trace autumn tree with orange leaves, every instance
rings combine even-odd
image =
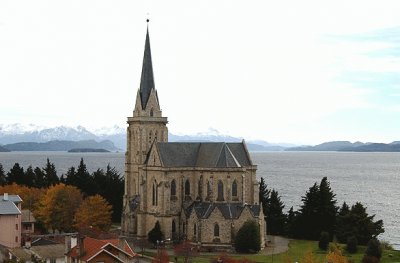
[[[332,249],[332,251],[327,254],[326,257],[326,262],[335,263],[348,263],[348,261],[346,257],[342,255],[342,252],[340,248],[336,246]]]
[[[75,227],[86,226],[90,226],[97,229],[104,231],[108,231],[110,229],[111,225],[112,206],[100,195],[91,196],[86,198],[81,204],[76,212],[75,217]]]
[[[22,204],[22,208],[25,209],[29,209],[33,211],[36,206],[39,202],[40,198],[44,195],[45,191],[45,189],[39,189],[37,188],[20,185],[19,185],[15,183],[7,185],[1,186],[0,187],[0,193],[1,195],[5,193],[7,193],[11,195],[19,195],[22,200],[23,200]]]
[[[40,200],[37,208],[34,212],[35,217],[43,223],[45,227],[54,231],[57,230],[64,232],[71,231],[73,228],[74,222],[73,222],[75,213],[82,202],[82,194],[76,187],[62,184],[57,184],[47,189],[45,194]]]
[[[190,258],[196,257],[199,254],[196,246],[191,243],[191,242],[186,240],[180,244],[176,245],[174,248],[174,254],[177,256],[182,256],[184,261],[184,263],[189,262]]]

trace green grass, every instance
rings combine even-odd
[[[314,255],[321,263],[326,261],[325,259],[327,252],[319,249],[317,241],[291,240],[289,244],[289,250],[283,253],[275,255],[252,254],[241,255],[239,254],[231,254],[230,256],[235,259],[246,258],[250,260],[254,261],[258,263],[273,263],[296,262],[300,262],[303,257],[307,252],[311,251]],[[392,250],[384,250],[380,263],[400,263],[400,251]],[[358,252],[355,254],[350,254],[346,253],[344,249],[345,245],[341,245],[342,250],[344,254],[350,260],[355,263],[360,263],[365,251],[366,247],[362,246],[358,246]],[[197,257],[191,260],[194,263],[208,263],[214,258],[219,257],[215,254],[202,253]],[[155,256],[155,253],[149,253],[148,251],[147,256]],[[183,258],[178,257],[178,262],[183,262]],[[174,257],[170,255],[170,261],[174,261]]]

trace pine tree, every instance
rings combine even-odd
[[[331,189],[330,184],[325,176],[321,181],[319,188],[319,194],[318,215],[318,227],[322,233],[322,231],[328,232],[331,237],[333,236],[336,223],[336,216],[338,208],[337,209],[335,195]]]
[[[46,166],[43,168],[45,183],[46,186],[51,186],[56,184],[59,183],[59,179],[57,175],[56,169],[54,163],[49,162],[49,158],[47,158]]]
[[[300,209],[299,214],[296,220],[296,231],[295,235],[296,237],[309,239],[318,240],[319,235],[321,231],[315,228],[318,224],[318,216],[317,209],[319,202],[319,186],[315,183],[306,193],[306,195],[302,197],[302,204]]]
[[[24,169],[21,167],[20,167],[19,163],[15,163],[14,165],[7,174],[7,183],[10,184],[14,183],[19,184],[23,184],[24,182]]]
[[[33,169],[31,165],[30,165],[25,172],[24,177],[24,184],[30,187],[32,187],[34,186],[35,174]]]
[[[236,251],[244,253],[254,252],[258,252],[261,248],[260,236],[259,225],[253,220],[247,220],[238,231],[236,236],[235,239],[235,247]]]
[[[34,175],[35,173],[34,180],[34,186],[37,188],[43,188],[47,186],[46,182],[45,181],[45,176],[42,170],[38,167],[37,166],[34,170]]]
[[[7,182],[7,180],[2,164],[0,164],[0,186],[4,186]]]
[[[154,244],[155,246],[157,243],[157,241],[162,241],[164,237],[163,232],[162,233],[159,221],[157,221],[153,229],[149,231],[148,236],[148,241]]]
[[[267,216],[267,230],[269,234],[278,235],[282,235],[285,231],[286,215],[283,213],[284,205],[280,198],[279,194],[274,188],[271,192],[270,196],[269,205],[269,214],[265,215]]]
[[[263,177],[261,177],[259,189],[259,202],[262,203],[263,211],[264,215],[267,215],[269,211],[268,212],[268,208],[270,200],[270,191],[267,187],[267,185]]]

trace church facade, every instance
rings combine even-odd
[[[259,202],[259,184],[256,178],[257,166],[253,164],[244,141],[239,143],[189,142],[168,142],[167,117],[163,117],[154,83],[149,34],[147,30],[141,80],[132,117],[128,117],[126,162],[125,160],[125,191],[123,203],[122,226],[122,233],[126,236],[141,238],[146,238],[149,231],[159,222],[165,239],[188,239],[204,247],[213,246],[231,246],[238,229],[248,220],[255,220],[260,226],[261,242],[264,247],[266,228],[263,211]]]

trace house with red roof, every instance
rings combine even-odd
[[[72,247],[70,251],[66,253],[66,257],[65,262],[68,263],[98,262],[110,263],[119,262],[134,262],[134,259],[137,255],[125,240],[119,239],[112,239],[102,240],[89,237],[83,237],[78,239],[76,245]]]

